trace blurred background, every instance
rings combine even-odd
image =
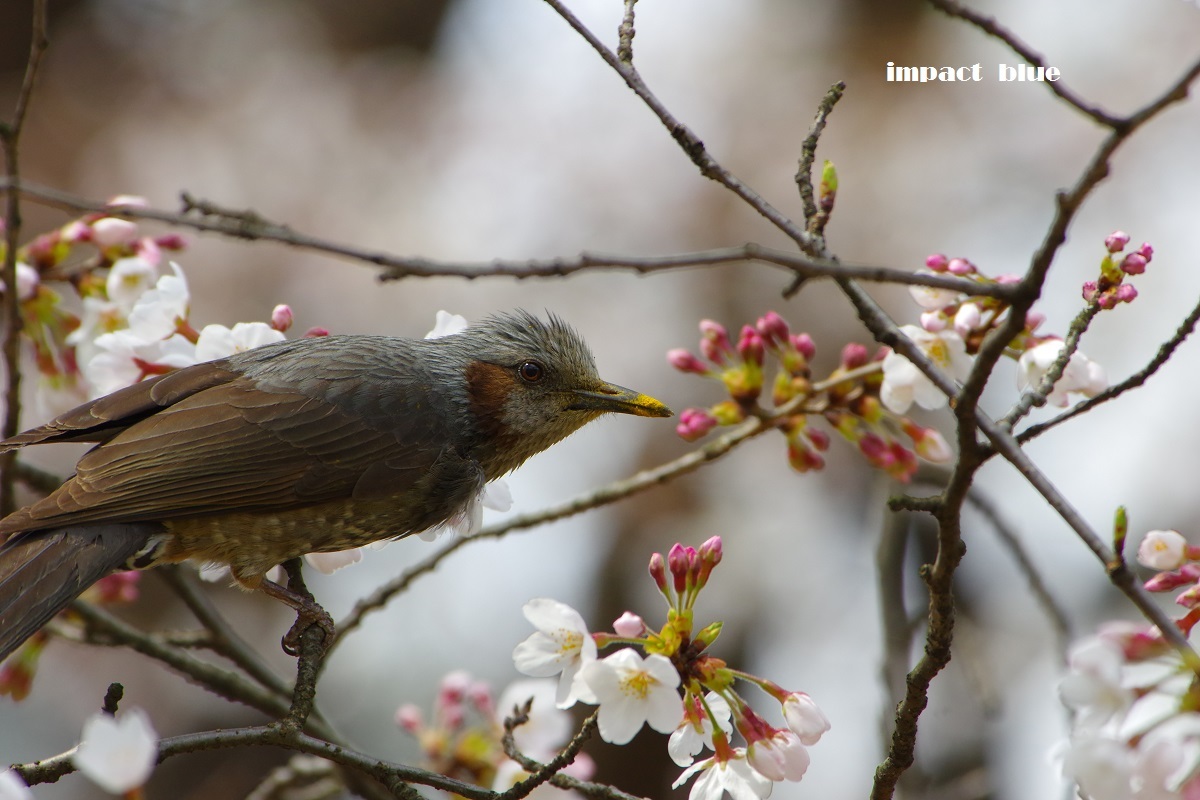
[[[730,194],[700,176],[656,120],[562,19],[535,0],[53,0],[50,46],[22,143],[25,179],[97,199],[128,192],[173,209],[182,190],[230,208],[246,208],[315,236],[394,254],[467,261],[573,256],[582,251],[651,255],[784,239]],[[657,626],[664,615],[644,569],[651,552],[722,535],[726,553],[697,615],[727,622],[716,655],[814,697],[833,722],[802,783],[777,786],[775,798],[867,796],[895,696],[883,682],[878,557],[886,485],[836,441],[823,473],[799,476],[788,469],[781,439],[765,435],[697,473],[621,505],[465,549],[388,606],[334,656],[318,693],[325,713],[369,754],[413,762],[416,746],[392,724],[393,709],[407,701],[428,707],[441,675],[462,668],[499,689],[517,678],[509,652],[530,630],[519,609],[532,596],[551,596],[578,608],[597,630],[631,607]],[[910,0],[656,0],[639,5],[635,61],[658,97],[702,138],[714,156],[792,217],[801,213],[793,179],[801,140],[828,85],[848,82],[818,152],[837,163],[841,184],[828,242],[844,262],[917,269],[931,251],[969,257],[988,274],[1023,272],[1053,213],[1055,190],[1072,184],[1104,133],[1038,85],[997,83],[995,69],[1016,59],[995,41]],[[440,308],[474,319],[512,306],[563,314],[591,341],[603,376],[654,395],[678,410],[719,400],[715,387],[667,368],[667,349],[695,346],[697,321],[712,317],[735,329],[773,308],[817,340],[819,375],[834,367],[843,343],[870,339],[833,286],[816,281],[785,303],[786,275],[765,266],[741,265],[641,277],[600,271],[561,280],[415,280],[379,285],[371,268],[277,246],[194,235],[180,261],[190,278],[194,324],[267,319],[276,302],[293,306],[298,330],[423,336]],[[909,795],[934,798],[1063,798],[1065,790],[1049,752],[1066,734],[1055,686],[1062,655],[1022,576],[985,522],[968,515],[955,660],[937,682],[923,720]],[[1078,216],[1045,289],[1046,330],[1063,332],[1114,228],[1156,248],[1136,303],[1099,317],[1082,346],[1116,381],[1144,365],[1200,295],[1200,104],[1176,106],[1120,149],[1110,176]],[[1089,521],[1104,531],[1118,502],[1129,505],[1134,535],[1154,527],[1196,532],[1200,430],[1194,412],[1200,354],[1191,342],[1143,389],[1037,440],[1028,449]],[[1082,96],[1114,113],[1129,113],[1160,94],[1200,53],[1200,10],[1180,0],[995,0],[972,4],[1018,33]],[[29,761],[69,749],[112,680],[126,685],[126,704],[147,707],[160,735],[258,722],[259,714],[214,698],[134,654],[52,643],[28,701],[0,701],[0,763]],[[687,452],[667,422],[621,418],[597,422],[511,476],[515,513],[532,511]],[[1009,467],[989,463],[976,489],[999,505],[1081,634],[1101,619],[1130,614],[1092,556]],[[150,781],[149,798],[243,797],[286,753],[253,749],[172,758]],[[602,779],[652,797],[681,796],[662,736],[646,732],[628,749],[590,742]],[[434,551],[412,539],[309,585],[337,619],[366,591]],[[272,601],[216,586],[212,596],[281,671],[290,666],[276,644],[290,620]],[[0,3],[0,113],[8,119],[28,51],[29,3]],[[886,84],[885,62],[916,66],[984,66],[982,83]],[[142,603],[121,613],[146,625],[191,625],[159,579],[146,578]],[[576,0],[571,7],[613,47],[621,9],[618,0]],[[37,798],[94,798],[100,791],[77,776],[34,789]],[[1014,365],[1000,367],[984,400],[996,415],[1015,397]],[[65,222],[65,215],[25,203],[26,239]],[[904,290],[871,289],[903,324],[919,313]],[[36,453],[37,460],[65,475],[76,452]]]

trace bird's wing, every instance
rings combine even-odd
[[[124,407],[127,412],[98,417],[92,428],[70,422],[98,412],[78,410],[39,430],[56,429],[34,441],[106,439],[78,461],[77,474],[50,496],[0,522],[0,533],[93,521],[145,521],[206,514],[291,508],[341,498],[401,493],[435,470],[448,468],[460,480],[474,480],[478,465],[443,451],[447,433],[436,428],[436,420],[425,414],[399,414],[389,418],[387,428],[328,400],[275,387],[267,388],[252,378],[227,372],[222,382],[206,371],[185,375],[191,368],[181,371],[174,388],[163,379],[145,394],[112,395],[98,411]],[[164,398],[174,402],[163,409]]]
[[[56,442],[104,442],[144,418],[203,390],[229,382],[238,377],[238,373],[228,369],[225,360],[202,363],[142,381],[86,403],[64,413],[50,422],[0,442],[0,453],[27,445]]]

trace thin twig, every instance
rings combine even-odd
[[[956,0],[929,0],[933,7],[952,17],[962,19],[1003,42],[1033,68],[1047,69],[1045,59],[1011,32],[992,19],[965,7]],[[1047,80],[1042,83],[1063,101],[1100,123],[1113,128],[1119,127],[1123,121],[1119,118],[1111,115],[1094,105],[1087,103],[1076,94],[1067,88],[1061,80]]]
[[[618,30],[619,43],[617,53],[621,63],[632,66],[633,54],[633,40],[636,34],[635,25],[635,8],[637,0],[624,0],[624,9],[623,18]]]
[[[47,0],[34,0],[32,12],[32,32],[30,49],[23,81],[17,96],[12,123],[0,125],[0,147],[4,152],[5,178],[10,187],[5,190],[6,206],[4,220],[5,247],[1,274],[6,288],[3,296],[4,318],[2,340],[0,344],[6,381],[4,392],[4,414],[0,430],[0,438],[9,438],[19,431],[21,406],[20,335],[22,326],[21,303],[18,291],[16,261],[21,229],[20,194],[15,188],[20,178],[19,155],[21,137],[43,56],[48,46],[47,25]],[[6,515],[16,508],[14,489],[16,477],[13,467],[17,453],[11,451],[0,456],[0,516]]]
[[[30,201],[76,213],[105,213],[121,218],[152,221],[242,239],[273,242],[386,268],[379,278],[386,281],[408,278],[447,277],[465,278],[510,277],[519,279],[565,277],[580,272],[601,269],[621,269],[641,274],[750,261],[776,266],[804,278],[830,278],[847,277],[865,281],[927,286],[975,295],[988,296],[1008,301],[1016,290],[1012,286],[980,283],[951,275],[920,273],[895,268],[847,264],[748,243],[741,246],[661,256],[638,257],[587,253],[571,258],[515,260],[498,259],[486,262],[451,262],[422,258],[397,256],[343,244],[300,233],[287,226],[266,220],[258,213],[241,210],[216,213],[211,203],[202,204],[209,212],[202,216],[143,207],[119,207],[22,181],[18,191]],[[14,185],[0,177],[0,189]],[[198,207],[202,202],[192,199],[191,204]]]
[[[588,43],[655,115],[704,176],[720,184],[737,195],[759,214],[795,241],[802,251],[816,258],[828,257],[821,242],[796,226],[791,220],[735,175],[723,167],[708,153],[701,139],[671,113],[650,89],[632,65],[623,64],[614,52],[608,48],[559,0],[543,0],[573,29]]]

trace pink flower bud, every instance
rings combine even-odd
[[[776,347],[782,343],[787,342],[790,335],[790,330],[788,324],[780,315],[773,311],[769,311],[757,321],[757,329],[769,346]]]
[[[1153,247],[1148,243],[1143,242],[1137,253],[1143,257],[1148,264],[1151,261],[1153,256]]]
[[[917,455],[933,463],[947,463],[953,459],[953,452],[944,437],[937,430],[930,428],[923,428],[921,438],[913,437],[914,445]]]
[[[78,243],[90,241],[92,236],[92,232],[91,227],[79,220],[74,220],[62,228],[60,234],[62,240],[69,243]]]
[[[97,247],[107,248],[131,243],[138,236],[138,228],[136,223],[126,220],[113,217],[103,217],[92,223],[92,241]]]
[[[823,734],[831,727],[828,719],[808,694],[802,692],[793,692],[783,700],[783,713],[787,725],[800,739],[803,744],[810,746],[817,744]]]
[[[1120,264],[1120,269],[1127,274],[1132,275],[1136,275],[1144,273],[1149,260],[1139,252],[1126,255]]]
[[[728,356],[733,353],[733,348],[725,327],[712,320],[705,319],[700,322],[699,326],[702,336],[701,346],[702,354],[711,361],[718,364],[724,364]]]
[[[925,261],[925,266],[932,271],[938,273],[947,271],[949,260],[944,254],[930,254]]]
[[[1098,301],[1098,305],[1103,309],[1110,310],[1117,305],[1117,301],[1115,295],[1111,293],[1104,293],[1099,296]]]
[[[720,536],[713,536],[701,545],[699,552],[702,561],[709,562],[714,566],[722,561],[723,553],[723,544]]]
[[[642,636],[646,629],[646,625],[641,617],[629,611],[625,611],[613,624],[614,631],[620,636],[624,638],[636,638]]]
[[[975,272],[975,266],[966,259],[960,258],[955,258],[950,260],[947,266],[947,271],[952,274],[958,276],[963,276],[971,274]]]
[[[947,322],[946,318],[939,310],[921,312],[919,319],[922,329],[932,333],[939,333],[947,327]]]
[[[677,593],[681,593],[686,589],[688,573],[688,558],[686,550],[680,543],[676,543],[670,549],[667,556],[667,563],[674,580],[674,588]]]
[[[702,361],[689,351],[685,349],[680,348],[668,351],[667,355],[667,359],[670,365],[681,372],[704,375],[708,374],[709,369]]]
[[[409,703],[400,706],[395,713],[394,717],[394,721],[397,727],[412,735],[417,735],[424,725],[423,713],[420,708],[413,704]]]
[[[869,362],[869,352],[865,345],[851,342],[844,346],[841,356],[841,365],[844,369],[849,370],[864,366]]]
[[[447,702],[459,702],[464,698],[472,683],[470,675],[462,670],[454,670],[443,677],[439,686],[440,700]]]
[[[827,451],[830,445],[830,437],[824,431],[813,429],[807,431],[807,437],[815,449],[822,452]]]
[[[476,709],[483,716],[490,718],[494,716],[494,703],[491,690],[489,684],[483,681],[474,681],[468,688],[466,694],[467,699]]]
[[[890,466],[892,459],[887,442],[881,437],[873,433],[867,433],[861,437],[858,443],[860,451],[876,466]]]
[[[1200,577],[1200,565],[1192,564],[1187,564],[1175,571],[1164,571],[1156,574],[1144,582],[1144,587],[1147,591],[1156,593],[1161,592],[1172,591],[1183,586],[1195,584]]]
[[[651,555],[649,566],[649,573],[661,592],[665,592],[667,587],[665,563],[662,554],[657,552]]]
[[[176,233],[169,233],[155,237],[153,241],[162,249],[177,251],[187,248],[187,240],[183,235]]]
[[[1130,238],[1128,234],[1119,230],[1115,231],[1105,238],[1104,243],[1108,252],[1113,254],[1121,252],[1129,242]]]
[[[286,332],[291,326],[293,322],[293,313],[289,306],[285,304],[279,304],[273,309],[271,317],[271,327],[280,332]]]
[[[1026,329],[1031,332],[1033,332],[1045,322],[1045,315],[1039,312],[1031,311],[1026,314]]]
[[[95,593],[97,601],[103,604],[114,604],[129,603],[138,599],[139,593],[138,587],[141,576],[141,572],[131,571],[111,573],[93,585],[91,591]]]
[[[789,464],[794,470],[803,474],[813,470],[818,470],[824,467],[824,459],[817,453],[805,447],[800,443],[792,442],[788,444],[787,453]]]
[[[311,338],[329,336],[330,334],[328,329],[321,327],[313,327],[306,331],[303,338]]]
[[[974,303],[964,303],[959,309],[954,318],[954,327],[956,332],[961,336],[965,337],[979,327],[982,321],[982,314],[979,306]]]
[[[1116,289],[1114,294],[1115,298],[1118,302],[1131,302],[1138,296],[1137,288],[1130,284],[1121,284]]]
[[[815,354],[815,344],[809,334],[805,333],[799,333],[791,336],[789,341],[792,347],[803,356],[807,360],[811,361]]]
[[[718,425],[718,420],[706,411],[699,409],[689,408],[680,413],[680,421],[676,428],[676,433],[687,442],[695,441],[703,437]]]
[[[764,361],[765,351],[764,340],[755,328],[745,325],[741,331],[737,347],[739,354],[745,362],[761,366]]]
[[[1007,273],[996,276],[993,281],[1000,285],[1012,285],[1020,283],[1022,279],[1022,277],[1018,275]]]
[[[1082,287],[1082,296],[1085,301],[1090,303],[1095,301],[1098,295],[1098,284],[1094,281],[1086,281]]]

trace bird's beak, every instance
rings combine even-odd
[[[582,410],[602,413],[607,412],[621,413],[647,417],[670,417],[673,413],[670,409],[656,399],[623,387],[612,384],[603,383],[591,390],[577,389],[572,391],[573,401],[567,410]]]

